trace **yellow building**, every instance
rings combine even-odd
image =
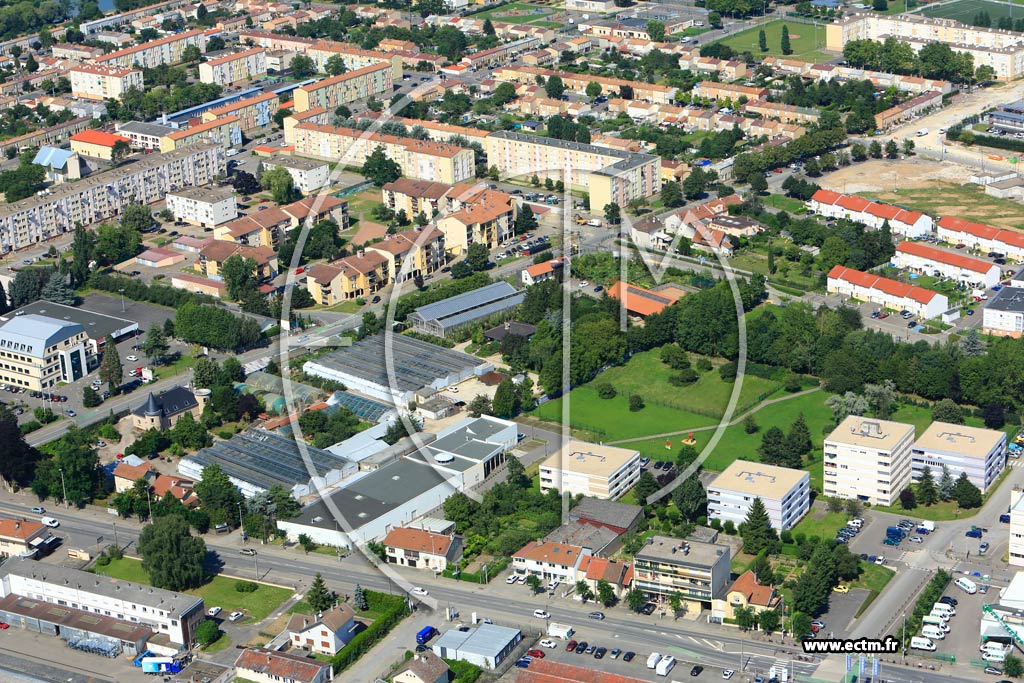
[[[237,82],[250,80],[267,74],[266,51],[262,48],[250,48],[250,49],[201,63],[199,67],[200,82],[227,86]]]
[[[210,110],[203,114],[202,119],[204,123],[208,123],[231,116],[238,116],[240,129],[244,132],[271,125],[273,121],[273,116],[280,110],[280,102],[278,96],[271,92],[248,98]]]
[[[475,177],[475,157],[472,149],[445,144],[326,125],[303,123],[293,127],[295,155],[327,160],[357,167],[380,146],[386,155],[398,164],[404,176],[454,184]]]
[[[89,64],[83,64],[69,69],[70,82],[73,96],[94,100],[101,100],[108,99],[120,100],[125,91],[132,88],[142,91],[144,87],[142,70],[135,69],[100,66]]]
[[[586,189],[590,192],[591,206],[599,209],[610,203],[626,206],[630,201],[652,196],[660,190],[660,159],[656,156],[600,147],[593,145],[504,131],[489,135],[485,141],[488,167],[496,166],[502,175],[514,177],[529,177],[535,174],[542,179],[563,180],[566,185]]]
[[[357,255],[349,256],[327,264],[317,264],[306,270],[305,284],[307,289],[317,304],[327,306],[370,295],[390,283],[389,259],[376,251],[360,251]]]
[[[0,327],[0,383],[30,390],[47,390],[62,382],[71,382],[85,376],[93,360],[92,346],[86,330],[81,323],[31,313],[9,317]]]
[[[255,30],[244,30],[239,32],[239,39],[242,43],[258,46],[271,51],[282,50],[304,54],[313,61],[318,70],[324,71],[327,60],[336,55],[340,57],[347,71],[355,71],[368,66],[385,63],[391,66],[393,80],[401,80],[404,60],[402,55],[389,51],[384,51],[383,47],[379,50],[365,50],[344,42],[329,40],[321,40],[299,36]]]
[[[426,227],[390,235],[381,241],[367,246],[366,250],[380,255],[387,260],[386,271],[393,274],[393,280],[397,282],[405,281],[424,276],[439,270],[446,264],[445,235],[440,229]]]
[[[225,149],[242,145],[241,120],[238,116],[232,115],[168,134],[161,138],[160,147],[160,152],[168,152],[195,144],[211,142],[218,143]]]
[[[781,605],[781,597],[774,587],[760,584],[757,580],[753,571],[747,571],[736,579],[726,592],[724,599],[714,599],[712,603],[712,615],[719,619],[735,619],[736,615],[735,610],[739,608],[744,609],[751,609],[756,616],[765,611],[778,609]]]
[[[386,184],[382,187],[382,200],[385,206],[395,212],[405,211],[407,217],[412,219],[422,212],[429,218],[442,209],[444,196],[452,189],[452,185],[426,180],[418,180],[410,178],[401,178]]]
[[[448,196],[449,202],[454,211],[438,220],[437,226],[444,233],[446,250],[453,255],[463,254],[471,244],[485,244],[490,250],[513,237],[517,206],[511,195],[477,185],[461,185],[452,189]]]
[[[260,246],[255,247],[219,240],[215,240],[200,251],[200,256],[195,265],[195,269],[207,277],[216,280],[222,280],[221,270],[224,261],[236,254],[243,258],[252,258],[256,265],[256,276],[258,280],[262,281],[276,277],[278,268],[277,256],[272,248]]]
[[[108,133],[97,130],[89,129],[73,135],[70,139],[71,149],[83,156],[111,161],[114,145],[120,141],[130,145],[130,140],[122,136]]]
[[[391,92],[393,83],[393,73],[389,63],[373,65],[325,79],[297,88],[294,93],[295,111],[300,113],[317,107],[322,107],[332,111],[339,106],[372,96]]]
[[[94,59],[93,63],[104,66],[129,67],[133,66],[151,68],[183,61],[184,50],[190,46],[196,46],[202,53],[206,51],[206,35],[204,30],[197,29],[171,35],[136,46],[115,51]]]
[[[561,78],[566,89],[583,95],[589,83],[595,82],[602,86],[602,91],[608,96],[622,96],[624,89],[631,91],[633,99],[648,101],[660,104],[671,104],[675,99],[676,88],[668,86],[616,78],[556,71],[537,67],[523,66],[508,66],[494,70],[494,80],[531,85],[535,84],[538,75],[546,79],[553,75],[557,75]]]

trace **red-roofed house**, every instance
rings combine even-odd
[[[855,299],[875,303],[883,307],[899,311],[908,310],[918,317],[926,319],[937,318],[950,307],[947,297],[934,291],[845,267],[837,264],[827,275],[827,292]]]
[[[748,570],[744,574],[740,575],[728,590],[724,600],[714,600],[712,608],[713,616],[729,619],[735,618],[735,608],[751,608],[755,614],[768,610],[777,609],[782,601],[774,587],[759,584],[753,572]]]
[[[382,541],[385,548],[387,562],[409,567],[430,569],[436,572],[444,571],[450,563],[457,563],[461,556],[462,540],[454,535],[439,534],[420,529],[410,528],[393,528]]]
[[[931,232],[933,225],[932,218],[920,212],[906,210],[896,206],[874,202],[858,196],[840,194],[829,190],[819,189],[807,203],[808,208],[817,213],[832,218],[843,218],[862,223],[871,228],[880,229],[885,221],[888,221],[892,233],[911,238],[923,236]]]
[[[48,528],[39,522],[24,519],[0,518],[0,557],[12,557],[23,556],[30,557],[35,554],[37,547],[46,543],[50,536]]]
[[[236,677],[257,683],[324,683],[333,680],[333,668],[330,662],[323,662],[301,655],[275,651],[264,648],[248,648],[241,653],[234,663],[234,673]]]
[[[629,313],[644,317],[652,314],[659,313],[685,295],[685,291],[672,285],[664,285],[656,291],[648,290],[635,285],[616,281],[607,291],[608,296],[620,300]]]
[[[545,580],[555,580],[574,585],[579,578],[581,562],[584,557],[589,557],[592,553],[590,548],[549,541],[532,541],[512,556],[514,572],[524,575],[534,574]]]
[[[594,556],[586,556],[580,565],[580,572],[584,574],[583,580],[587,582],[596,595],[599,582],[603,580],[610,584],[613,588],[617,597],[622,598],[629,589],[633,576],[633,571],[631,563],[625,563]]]
[[[924,274],[950,278],[967,285],[989,288],[998,284],[1001,274],[1000,267],[993,263],[920,243],[904,241],[897,246],[893,261],[896,266]]]
[[[937,223],[937,236],[944,241],[953,244],[965,244],[968,248],[986,252],[993,251],[1001,253],[1014,260],[1024,260],[1024,233],[1018,231],[1002,229],[949,216],[942,216]]]
[[[556,278],[556,272],[560,272],[563,266],[562,259],[555,259],[525,267],[521,274],[523,285],[530,286],[552,279]]]
[[[120,141],[130,145],[130,139],[122,136],[91,129],[87,129],[70,137],[71,149],[83,156],[111,161],[114,144]]]
[[[647,683],[646,680],[626,676],[596,669],[565,664],[547,659],[534,659],[528,668],[520,669],[516,678],[516,683]]]

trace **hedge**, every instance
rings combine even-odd
[[[901,622],[894,636],[898,639],[903,639],[903,645],[905,649],[910,639],[916,635],[921,627],[923,617],[930,613],[934,605],[942,595],[947,586],[952,579],[952,575],[943,569],[939,569],[923,590],[917,601],[911,614],[906,619],[905,628]]]
[[[380,610],[380,614],[367,629],[358,634],[340,651],[331,660],[335,675],[349,667],[381,640],[410,612],[403,598],[366,590],[366,594],[368,605],[371,609]]]
[[[453,569],[444,569],[442,575],[448,578],[453,578],[458,580],[478,583],[482,583],[483,575],[481,572],[470,572],[462,571],[456,576]],[[511,563],[511,557],[501,557],[491,562],[487,563],[488,567],[487,577],[488,583]]]

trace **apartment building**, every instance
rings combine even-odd
[[[413,178],[433,180],[450,184],[455,184],[475,177],[475,157],[472,149],[434,142],[361,131],[355,129],[308,123],[295,125],[293,132],[296,155],[357,166],[379,147],[400,166],[402,175]]]
[[[457,563],[461,556],[462,540],[453,534],[442,534],[422,529],[400,527],[392,529],[382,541],[385,548],[386,562],[407,567],[429,569],[438,572],[444,571],[451,564]]]
[[[386,262],[383,270],[393,274],[394,282],[403,282],[428,275],[442,269],[447,261],[445,243],[445,235],[441,230],[431,227],[426,227],[387,236],[382,240],[366,247],[367,251],[374,252],[385,258]]]
[[[451,191],[452,186],[444,183],[408,178],[400,178],[392,182],[385,184],[382,188],[382,200],[385,206],[394,212],[405,211],[407,217],[412,218],[422,213],[429,218],[442,209],[444,197]]]
[[[292,217],[285,213],[281,208],[271,207],[263,211],[258,211],[235,219],[215,228],[213,233],[214,239],[252,246],[275,247],[279,244],[282,235],[292,227]]]
[[[540,46],[541,42],[540,38],[535,36],[529,36],[501,44],[496,47],[468,54],[460,62],[471,67],[480,68],[491,67],[506,63],[522,53]]]
[[[556,581],[573,586],[580,577],[581,560],[592,555],[591,548],[543,540],[531,542],[512,555],[513,570],[520,575],[535,575],[545,581]]]
[[[247,98],[215,108],[203,113],[202,118],[203,123],[211,123],[232,116],[239,118],[239,127],[242,132],[269,126],[273,123],[273,118],[280,108],[280,101],[276,93],[270,92]]]
[[[582,495],[595,498],[615,500],[625,494],[639,479],[641,469],[639,450],[613,447],[574,440],[570,440],[566,445],[540,464],[540,490],[544,493],[553,489],[561,494]]]
[[[742,460],[736,460],[715,478],[707,488],[709,520],[718,519],[723,523],[731,520],[737,527],[745,522],[754,500],[760,498],[768,513],[773,527],[778,531],[792,529],[809,510],[810,499],[809,472]]]
[[[254,45],[270,50],[282,50],[304,54],[312,60],[320,72],[325,70],[327,60],[334,55],[339,56],[348,72],[356,71],[368,66],[386,63],[392,68],[392,80],[401,80],[404,59],[401,53],[378,50],[365,50],[351,44],[332,40],[323,40],[263,31],[245,30],[238,33],[241,43]]]
[[[824,443],[824,495],[862,501],[884,506],[893,505],[897,500],[900,492],[911,482],[911,450],[914,438],[914,425],[850,415],[826,439]]]
[[[943,101],[942,93],[935,91],[921,94],[898,104],[875,115],[875,125],[878,130],[884,130],[891,126],[897,125],[910,120],[941,106]]]
[[[136,149],[143,149],[151,151],[160,150],[160,142],[163,137],[178,130],[172,126],[155,123],[132,121],[115,124],[115,131],[120,135],[127,138],[131,146]]]
[[[81,323],[31,313],[0,319],[0,383],[36,391],[48,389],[62,382],[71,382],[85,376],[89,371],[91,363],[95,360],[86,330]]]
[[[169,152],[193,145],[213,143],[218,145],[225,150],[240,146],[242,142],[242,135],[241,120],[238,116],[232,115],[196,125],[170,133],[161,138],[160,147],[161,152]]]
[[[1009,541],[1009,553],[1008,564],[1018,566],[1024,566],[1024,490],[1017,486],[1010,492],[1010,501],[1009,510],[1010,518]]]
[[[1019,261],[1024,260],[1024,234],[1019,231],[1003,229],[950,216],[943,216],[936,222],[936,234],[943,241],[952,244],[963,244],[969,249],[984,252],[994,251],[1002,254],[1008,258]]]
[[[270,159],[262,160],[262,168],[266,170],[276,168],[283,168],[291,175],[295,187],[304,194],[308,194],[328,185],[330,181],[330,166],[325,162],[281,155],[274,155]]]
[[[625,206],[635,199],[641,199],[656,194],[661,188],[661,160],[654,155],[629,152],[575,142],[505,131],[488,135],[483,148],[487,151],[487,167],[496,166],[502,175],[527,178],[535,174],[541,178],[564,181],[566,185],[589,189],[591,206],[602,207],[612,203]]]
[[[735,103],[741,97],[745,97],[749,100],[763,100],[768,94],[768,89],[711,81],[701,81],[694,85],[692,92],[694,96],[701,97],[716,101],[728,100]]]
[[[51,48],[51,54],[56,59],[85,61],[95,57],[102,56],[104,52],[103,48],[90,46],[67,43],[54,43]]]
[[[174,64],[183,61],[183,54],[186,47],[194,46],[205,54],[207,38],[205,31],[200,28],[171,35],[136,46],[118,50],[96,58],[92,61],[97,65],[126,68],[136,66],[143,68],[155,68],[159,66]]]
[[[832,294],[836,294],[858,300],[877,304],[881,307],[897,311],[908,310],[918,318],[929,319],[937,318],[950,308],[947,296],[937,292],[842,266],[837,264],[827,275],[827,291]]]
[[[258,281],[262,282],[276,277],[278,273],[278,262],[276,252],[271,248],[262,246],[254,247],[221,240],[214,240],[199,251],[199,258],[193,267],[205,277],[219,281],[223,280],[222,270],[224,261],[236,255],[244,259],[251,259],[255,262],[256,270],[255,274]]]
[[[129,143],[129,138],[92,129],[86,129],[70,137],[70,146],[73,151],[83,156],[108,161],[112,160],[114,147],[118,142]]]
[[[494,80],[535,86],[538,75],[546,79],[553,75],[558,75],[568,90],[582,95],[591,81],[598,83],[606,95],[646,101],[658,104],[670,104],[674,102],[676,89],[668,86],[608,77],[557,71],[538,67],[520,66],[510,66],[496,69],[493,74]]]
[[[437,142],[448,142],[455,137],[461,137],[471,142],[477,142],[482,145],[491,132],[475,128],[455,125],[434,121],[397,117],[389,119],[393,123],[403,124],[410,131],[414,128],[419,128],[426,132],[427,139]],[[381,117],[379,113],[367,111],[361,114],[361,118],[375,120]]]
[[[319,106],[333,112],[338,106],[377,95],[391,94],[393,82],[393,71],[387,62],[368,66],[298,87],[294,92],[295,111],[301,113]]]
[[[761,100],[754,100],[746,103],[743,107],[744,112],[756,114],[769,119],[777,119],[784,122],[805,125],[816,123],[820,116],[820,110]]]
[[[131,202],[150,204],[163,199],[167,193],[185,187],[207,185],[226,171],[224,151],[218,145],[198,144],[169,153],[147,155],[128,165],[92,175],[79,181],[48,188],[45,193],[0,206],[0,251],[18,249],[74,229],[76,224],[89,225],[116,217]]]
[[[102,66],[90,64],[82,64],[69,69],[69,77],[73,96],[93,100],[99,100],[110,99],[119,100],[126,91],[133,88],[140,91],[144,91],[143,74],[139,69]]]
[[[471,244],[483,244],[492,249],[513,236],[517,206],[511,195],[479,186],[462,185],[454,187],[449,194],[449,202],[454,210],[437,221],[437,225],[445,237],[445,245],[448,252],[456,256],[465,252]]]
[[[1007,436],[1002,431],[938,422],[933,422],[913,444],[911,451],[913,480],[919,479],[925,467],[929,467],[936,480],[945,465],[955,480],[964,472],[970,481],[984,493],[995,481],[1006,465]]]
[[[710,607],[713,599],[723,594],[730,578],[730,549],[728,545],[654,535],[634,557],[634,572],[633,587],[642,591],[650,598],[660,601],[666,601],[674,594],[679,594],[684,604],[698,610]]]
[[[909,211],[896,206],[872,201],[859,196],[843,194],[824,189],[815,192],[807,203],[808,208],[817,213],[827,217],[849,220],[862,223],[866,226],[875,229],[880,229],[887,221],[892,233],[912,239],[930,234],[933,228],[933,221],[931,217],[918,211]]]
[[[13,558],[0,565],[0,597],[6,598],[13,595],[26,599],[90,613],[94,616],[106,616],[131,624],[145,626],[175,645],[187,645],[193,642],[196,627],[205,617],[204,603],[202,598],[126,581],[112,581],[88,572],[58,565],[41,563],[21,558]]]
[[[814,63],[778,57],[765,57],[761,62],[777,73],[792,75],[799,75],[812,80],[834,80],[838,81],[869,80],[881,91],[892,87],[899,91],[917,94],[932,91],[948,94],[952,91],[952,83],[939,79],[930,79],[837,65],[832,63]]]
[[[892,262],[896,267],[924,274],[950,278],[966,285],[990,288],[998,284],[1001,274],[1000,266],[990,262],[916,242],[904,241],[897,246]]]
[[[199,226],[212,228],[235,219],[238,215],[236,196],[231,188],[214,189],[210,188],[185,188],[166,195],[166,206],[174,215],[175,220]]]
[[[982,330],[984,334],[1017,338],[1024,336],[1024,288],[1017,286],[1004,286],[985,306],[982,311]]]
[[[378,291],[390,283],[389,258],[376,251],[360,251],[356,255],[348,256],[326,264],[317,263],[305,271],[305,286],[318,305],[329,306],[346,301],[368,296]]]
[[[954,51],[972,55],[975,67],[983,65],[991,66],[999,80],[1012,80],[1024,74],[1024,36],[1017,32],[1001,29],[976,27],[950,19],[931,18],[912,14],[900,14],[888,15],[873,13],[854,13],[835,23],[826,25],[826,49],[841,52],[849,41],[863,39],[881,41],[891,36],[908,44],[917,52],[929,43],[945,43]]]
[[[266,51],[262,48],[256,47],[205,62],[199,64],[199,76],[201,82],[225,87],[241,81],[247,81],[265,75],[267,71]]]

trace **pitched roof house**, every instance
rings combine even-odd
[[[333,666],[328,662],[322,662],[303,656],[254,647],[244,650],[235,661],[235,676],[256,683],[324,683],[333,680]]]
[[[314,653],[332,656],[349,642],[356,633],[353,609],[346,604],[340,604],[325,612],[315,615],[296,613],[291,616],[286,628],[290,635],[292,647],[310,651]]]

